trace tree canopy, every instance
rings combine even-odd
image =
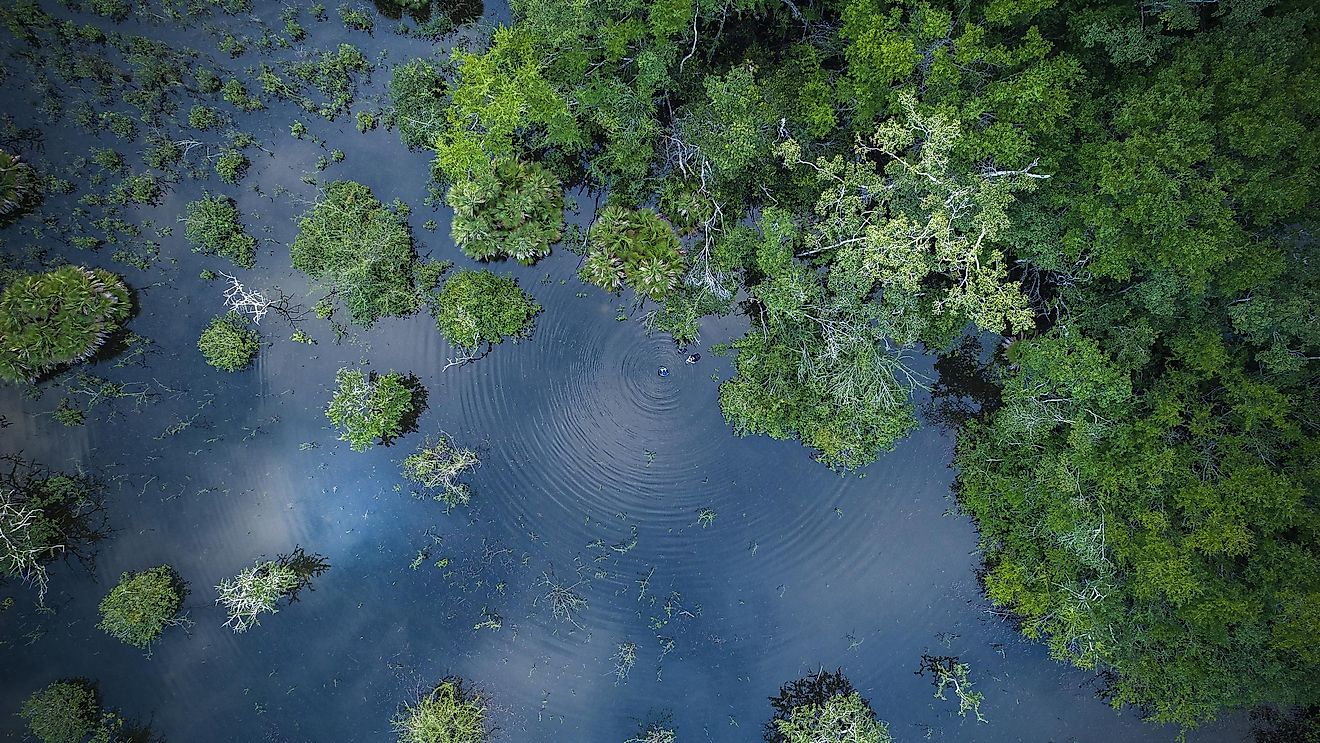
[[[601,188],[609,195],[586,234],[581,277],[610,291],[631,290],[662,305],[650,317],[684,343],[695,339],[701,314],[723,312],[738,295],[749,329],[733,344],[735,373],[721,388],[721,408],[736,432],[799,439],[831,467],[861,467],[892,447],[918,424],[911,395],[929,384],[903,360],[920,348],[957,355],[969,330],[1003,338],[991,357],[973,364],[996,388],[994,403],[962,415],[956,459],[960,504],[980,526],[987,594],[1060,658],[1104,674],[1109,700],[1137,706],[1157,720],[1191,726],[1230,710],[1264,704],[1315,705],[1320,602],[1314,386],[1320,331],[1310,299],[1320,287],[1313,235],[1320,156],[1320,64],[1315,11],[1299,0],[1119,4],[1079,0],[803,4],[734,0],[592,3],[516,0],[513,25],[496,30],[486,51],[454,53],[431,131],[437,175],[456,184],[510,158],[542,164],[566,184]]]

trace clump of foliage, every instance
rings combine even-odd
[[[126,20],[132,9],[132,5],[130,0],[91,0],[90,5],[92,11],[107,18],[115,22],[121,22]]]
[[[460,271],[447,280],[436,298],[434,310],[439,331],[450,343],[470,351],[500,343],[506,338],[522,338],[530,335],[536,315],[542,308],[519,287],[514,279],[485,271]]]
[[[329,563],[320,555],[308,554],[301,548],[296,548],[292,553],[269,560],[259,561],[254,565],[243,570],[233,578],[221,581],[216,588],[219,595],[216,602],[227,612],[226,625],[236,633],[244,632],[260,623],[260,615],[268,613],[277,613],[279,602],[294,603],[301,589],[310,587],[312,580],[329,569]]]
[[[342,367],[336,374],[337,389],[326,411],[327,417],[341,429],[340,440],[347,441],[354,451],[365,451],[376,443],[387,444],[406,431],[411,421],[421,411],[415,381],[395,372],[380,375]]]
[[[451,677],[445,679],[429,693],[412,703],[403,706],[392,721],[399,743],[485,743],[489,737],[489,726],[486,715],[487,705],[484,694],[469,687],[462,679]]]
[[[23,703],[19,711],[19,716],[24,719],[30,734],[42,743],[81,743],[96,729],[101,712],[101,703],[97,693],[90,683],[81,679],[66,679],[54,682],[30,695]]]
[[[263,108],[262,102],[254,96],[250,96],[245,86],[238,79],[229,79],[223,86],[221,90],[223,99],[227,102],[244,111],[253,111]]]
[[[36,172],[18,156],[0,150],[0,226],[16,217],[29,207],[36,200],[40,193],[40,185]]]
[[[79,555],[82,547],[99,539],[104,533],[100,487],[90,478],[45,472],[19,457],[9,456],[0,461],[0,577],[16,578],[37,588],[39,604],[43,602],[48,584],[47,564],[60,556]]]
[[[327,186],[323,196],[299,221],[300,231],[291,248],[292,265],[328,285],[346,306],[354,322],[367,328],[381,317],[406,315],[416,311],[419,299],[413,285],[413,268],[416,261],[411,234],[398,215],[386,209],[364,185],[349,181],[336,181]]]
[[[890,449],[917,425],[908,392],[918,382],[883,334],[879,309],[873,305],[832,297],[815,272],[792,261],[798,233],[785,214],[769,208],[762,221],[766,234],[756,251],[755,268],[767,278],[751,289],[757,302],[755,321],[758,328],[734,342],[736,375],[721,386],[721,410],[738,435],[762,434],[777,438],[796,438],[817,450],[819,460],[833,467],[857,467],[872,461],[880,452]]]
[[[984,694],[973,690],[970,678],[970,666],[962,662],[956,657],[923,655],[918,673],[923,675],[927,672],[931,673],[936,687],[935,698],[946,699],[946,690],[951,688],[959,700],[959,715],[965,717],[970,710],[979,722],[986,722],[980,711],[980,705],[983,700]]]
[[[537,164],[508,159],[495,165],[492,170],[457,182],[450,189],[445,199],[453,209],[452,235],[457,246],[470,257],[481,260],[511,257],[528,266],[549,254],[551,244],[557,241],[562,233],[563,196],[559,182],[549,170]]]
[[[867,704],[856,691],[849,695],[831,697],[821,706],[810,705],[794,708],[787,720],[778,720],[776,724],[786,743],[892,743],[892,738],[885,723],[875,720],[872,712]]]
[[[258,79],[266,93],[295,102],[305,110],[332,119],[348,111],[356,94],[356,75],[368,75],[372,66],[360,50],[349,44],[341,44],[336,51],[328,51],[282,65],[283,78],[276,70],[265,64],[261,64]],[[319,93],[322,101],[318,104],[308,89]]]
[[[346,28],[365,32],[369,34],[374,30],[374,16],[364,8],[341,5],[338,10],[342,21]]]
[[[52,413],[52,417],[58,422],[67,427],[75,427],[85,424],[86,415],[85,411],[73,404],[66,398],[60,401],[56,408]]]
[[[183,623],[178,616],[188,591],[184,582],[170,565],[162,565],[138,572],[124,572],[118,583],[98,606],[102,621],[97,626],[126,644],[147,650],[159,637],[166,627]]]
[[[416,59],[394,67],[388,87],[389,96],[394,108],[394,119],[402,141],[410,148],[422,147],[433,148],[437,137],[444,125],[446,104],[444,79],[435,65],[426,59]]]
[[[238,313],[232,311],[220,316],[214,317],[199,338],[198,347],[208,364],[224,371],[235,372],[247,368],[257,356],[260,346],[260,338],[256,330],[250,327],[246,318]]]
[[[246,268],[254,267],[257,241],[244,230],[236,204],[228,197],[220,195],[212,196],[207,194],[201,199],[190,202],[186,205],[185,228],[185,237],[193,243],[195,251],[226,257],[237,265]]]
[[[765,728],[764,739],[769,743],[891,743],[892,739],[884,722],[878,721],[868,703],[852,686],[841,670],[832,672],[822,670],[784,685],[777,696],[770,699],[775,714]]]
[[[466,484],[458,482],[457,478],[480,463],[479,457],[475,450],[456,446],[447,435],[442,435],[434,443],[424,444],[414,453],[405,458],[402,464],[402,471],[405,478],[428,491],[435,492],[435,498],[451,506],[467,504],[471,497],[471,490]]]
[[[203,131],[207,131],[219,128],[224,125],[226,120],[223,114],[215,108],[196,103],[190,110],[187,119],[189,127]]]
[[[584,280],[611,292],[620,290],[625,283],[639,294],[660,301],[678,286],[684,270],[683,251],[673,230],[656,212],[649,210],[635,210],[609,205],[598,214],[589,234],[589,249],[580,273]]]
[[[677,736],[674,730],[657,723],[646,726],[638,734],[623,743],[677,743]]]
[[[215,160],[215,169],[221,180],[227,183],[236,185],[242,180],[251,164],[249,159],[240,149],[228,148]]]
[[[51,369],[85,360],[94,355],[129,316],[131,309],[129,292],[119,277],[107,271],[69,265],[45,273],[21,275],[11,280],[0,296],[0,379],[11,381],[33,381]]]

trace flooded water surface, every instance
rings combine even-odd
[[[316,345],[290,342],[288,327],[272,314],[261,323],[265,344],[255,368],[232,374],[207,367],[195,344],[202,327],[223,308],[223,282],[199,279],[202,270],[234,272],[246,286],[284,293],[309,307],[317,297],[288,261],[297,218],[317,192],[303,177],[360,180],[386,203],[399,198],[414,208],[410,221],[420,254],[473,266],[450,242],[448,210],[425,205],[430,163],[382,127],[361,134],[347,115],[329,122],[277,101],[234,119],[260,142],[241,186],[185,177],[133,218],[177,227],[159,240],[161,259],[144,271],[48,238],[48,253],[117,271],[135,289],[138,312],[128,329],[153,342],[140,358],[98,361],[32,392],[0,387],[0,447],[61,471],[85,470],[105,482],[112,535],[97,546],[94,563],[56,562],[44,612],[30,589],[11,581],[0,588],[15,604],[0,616],[0,736],[22,739],[22,721],[13,714],[30,692],[60,677],[95,679],[106,704],[172,741],[392,741],[391,720],[399,706],[453,673],[488,693],[500,741],[623,742],[646,720],[668,718],[681,741],[758,741],[779,685],[814,670],[842,668],[900,741],[1172,741],[1178,732],[1108,708],[1092,675],[1058,664],[989,609],[977,580],[976,532],[951,499],[953,434],[929,423],[870,467],[842,476],[815,462],[800,444],[734,436],[718,410],[718,382],[731,376],[731,359],[710,349],[743,333],[748,319],[738,314],[704,324],[696,365],[664,335],[646,333],[640,308],[578,281],[578,257],[562,248],[534,267],[497,263],[544,307],[530,340],[502,344],[474,364],[445,368],[453,353],[426,312],[337,335],[325,320],[304,324]],[[356,365],[416,374],[429,394],[417,432],[359,454],[340,441],[324,413],[337,368]],[[97,629],[97,605],[122,572],[170,562],[189,583],[189,629],[168,629],[148,658]],[[260,558],[299,547],[325,556],[331,566],[298,600],[241,635],[226,627],[212,587]],[[441,432],[481,452],[470,506],[452,508],[415,494],[398,472],[401,458]],[[255,270],[192,253],[177,219],[203,191],[232,195],[261,244]],[[394,33],[383,18],[372,36],[344,30],[332,19],[311,29],[318,47],[351,41],[379,66],[359,90],[354,110],[383,107],[390,65],[445,48]],[[84,427],[65,428],[50,416],[79,370],[110,378],[143,395],[96,405]],[[257,62],[216,52],[216,38],[226,23],[251,32],[252,19],[220,18],[202,27],[126,24],[123,29],[198,49],[208,64],[240,73]],[[916,674],[923,654],[956,656],[969,665],[985,722],[959,716],[957,701],[936,699],[931,677]],[[114,139],[47,122],[26,104],[11,111],[18,122],[44,131],[40,160],[59,168]],[[1232,720],[1188,735],[1192,741],[1244,740],[1243,725]],[[33,99],[31,77],[15,71],[4,83],[10,101]],[[585,224],[597,195],[579,193],[574,223]],[[555,589],[576,595],[575,610],[556,616]],[[336,148],[346,156],[318,173],[315,160]],[[296,118],[325,143],[289,136]],[[506,8],[486,8],[485,23],[508,17]],[[277,25],[274,4],[257,18]],[[913,364],[932,374],[930,358]]]

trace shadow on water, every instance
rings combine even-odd
[[[450,350],[427,315],[381,321],[368,332],[350,331],[340,344],[328,322],[312,318],[299,322],[316,345],[289,342],[290,328],[272,315],[260,326],[267,343],[255,368],[231,375],[208,367],[196,349],[197,334],[222,307],[222,285],[197,278],[203,269],[234,271],[223,260],[191,253],[180,228],[160,239],[162,260],[150,273],[58,246],[70,259],[107,266],[141,288],[131,331],[153,341],[144,366],[104,359],[79,370],[151,392],[151,397],[111,399],[89,411],[85,427],[64,428],[48,414],[77,385],[69,373],[35,396],[0,387],[3,446],[54,469],[93,472],[106,483],[106,508],[117,533],[102,543],[93,574],[53,564],[49,613],[35,611],[30,591],[11,583],[0,588],[16,605],[0,615],[0,732],[17,736],[22,722],[10,714],[33,689],[65,675],[96,678],[109,706],[152,722],[152,729],[174,741],[387,741],[397,705],[454,673],[488,692],[501,740],[618,742],[635,733],[641,719],[667,714],[683,741],[757,741],[780,684],[821,668],[841,668],[901,741],[1168,741],[1176,732],[1109,709],[1093,695],[1092,676],[1060,665],[988,611],[976,581],[977,535],[950,500],[952,434],[935,425],[923,428],[873,465],[846,477],[823,468],[798,443],[734,437],[718,411],[718,384],[732,368],[708,346],[740,336],[747,320],[736,315],[706,323],[699,363],[689,366],[671,342],[618,315],[628,304],[577,281],[577,257],[564,249],[533,267],[498,263],[544,306],[531,340],[501,344],[477,363],[444,370]],[[296,217],[316,194],[302,175],[359,180],[387,203],[398,197],[414,206],[413,227],[434,217],[437,231],[415,230],[418,252],[473,267],[448,241],[449,209],[424,207],[430,164],[383,128],[359,133],[347,117],[328,123],[279,101],[241,121],[263,144],[242,187],[185,179],[139,216],[172,225],[203,189],[233,195],[260,244],[256,269],[240,272],[243,283],[312,306],[317,297],[288,263]],[[362,364],[414,374],[429,402],[397,445],[352,453],[323,415],[338,367]],[[119,573],[167,562],[190,582],[191,630],[168,630],[148,659],[97,630],[97,604]],[[241,635],[227,629],[212,587],[266,555],[288,555],[298,544],[332,564],[307,592]],[[471,506],[454,508],[408,494],[398,464],[418,444],[441,431],[482,452],[482,464],[463,478],[474,493]],[[964,720],[915,672],[925,655],[958,657],[970,665],[988,723]],[[333,21],[312,28],[316,44],[356,43],[387,64],[444,52],[425,39],[349,33]],[[114,141],[57,124],[46,129],[47,156],[58,163]],[[133,28],[204,50],[216,49],[207,29]],[[1192,741],[1241,740],[1241,727],[1232,721],[1189,734]],[[377,69],[359,98],[380,106],[389,73]],[[952,388],[951,364],[928,357],[914,362]],[[327,148],[343,149],[347,159],[318,174],[313,165]],[[288,135],[294,119],[304,121],[325,146]],[[261,21],[278,29],[279,5],[257,4]],[[209,62],[237,72],[250,62],[206,54]],[[635,645],[635,662],[621,674],[620,648]],[[3,84],[10,95],[28,97],[17,74]],[[509,17],[500,6],[485,8],[485,22]]]

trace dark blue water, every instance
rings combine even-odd
[[[154,394],[140,410],[127,400],[95,408],[83,428],[64,428],[49,416],[63,393],[57,379],[39,398],[0,386],[0,447],[62,470],[82,469],[106,480],[113,536],[101,544],[94,568],[55,564],[47,612],[35,611],[35,592],[13,583],[0,587],[17,605],[0,615],[0,735],[19,740],[22,721],[11,715],[29,692],[66,675],[96,679],[108,706],[151,725],[170,741],[387,741],[396,708],[450,673],[469,678],[489,694],[500,741],[624,741],[643,720],[668,713],[681,741],[757,741],[779,685],[815,669],[842,667],[900,741],[1169,741],[1178,733],[1106,707],[1092,675],[1058,664],[989,611],[976,582],[976,532],[950,499],[952,435],[927,425],[872,466],[846,477],[829,472],[796,443],[733,437],[718,412],[718,383],[731,368],[707,346],[741,335],[746,321],[737,315],[706,324],[700,364],[688,366],[667,338],[645,334],[639,311],[576,280],[576,257],[563,250],[532,268],[499,263],[546,307],[529,342],[504,344],[476,364],[442,371],[449,350],[428,316],[385,320],[338,343],[326,322],[305,325],[318,345],[293,344],[289,327],[271,314],[260,325],[267,343],[254,370],[229,375],[206,366],[194,344],[208,318],[223,311],[220,285],[197,278],[202,268],[234,271],[225,261],[191,254],[180,227],[162,242],[163,262],[144,272],[46,240],[47,250],[122,273],[136,289],[141,311],[129,327],[155,342],[143,365],[99,364],[87,370]],[[280,289],[310,306],[307,284],[288,265],[295,218],[316,190],[299,180],[329,148],[348,154],[323,177],[361,180],[384,201],[410,202],[419,253],[471,265],[448,241],[448,213],[424,207],[428,159],[401,147],[392,131],[357,132],[347,118],[330,124],[277,102],[267,111],[237,119],[264,143],[241,187],[187,179],[136,218],[172,224],[204,188],[234,196],[262,245],[257,269],[238,273],[249,288]],[[337,441],[323,414],[337,368],[357,364],[416,373],[430,392],[419,432],[362,454]],[[97,630],[96,605],[121,572],[171,562],[190,583],[191,630],[168,629],[150,659]],[[240,636],[225,628],[212,586],[262,557],[298,546],[325,555],[333,567],[297,602]],[[483,452],[470,507],[454,509],[411,496],[397,465],[423,438],[443,431]],[[930,678],[915,675],[922,654],[956,655],[969,665],[987,723],[958,717],[956,700],[935,700]],[[332,9],[329,23],[307,25],[317,46],[349,40],[387,65],[433,49],[378,27],[374,38],[342,31]],[[46,124],[45,160],[65,164],[97,143],[74,130]],[[568,622],[553,616],[543,583],[546,574],[574,587],[588,605]],[[214,49],[207,31],[138,26],[140,32]],[[1244,740],[1241,720],[1193,732],[1192,741]],[[360,109],[380,106],[389,71],[381,69],[359,95]],[[620,680],[612,657],[621,643],[636,643],[637,664]],[[295,117],[326,141],[326,148],[287,135]],[[23,77],[11,75],[4,92],[21,101]],[[718,514],[707,526],[697,522],[702,508]],[[251,59],[215,63],[240,71]],[[498,615],[500,629],[474,627]],[[273,24],[277,6],[259,12]],[[419,229],[432,216],[439,230]]]

